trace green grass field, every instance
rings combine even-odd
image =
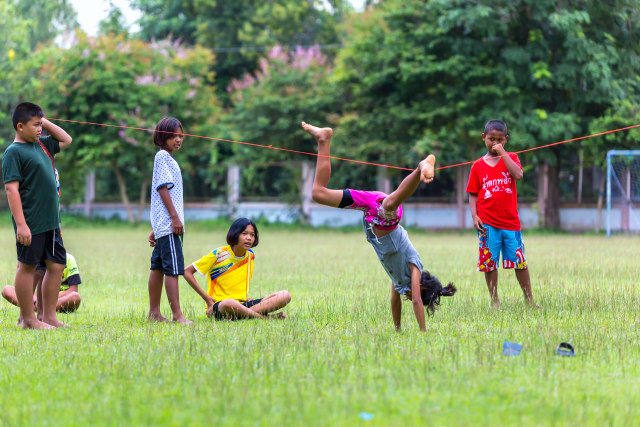
[[[419,333],[409,301],[403,304],[403,332],[395,333],[389,309],[389,281],[361,232],[262,229],[250,296],[255,297],[286,288],[293,296],[286,321],[211,322],[204,314],[204,304],[182,279],[180,285],[183,312],[196,323],[193,327],[145,322],[148,309],[147,277],[150,252],[146,227],[105,226],[64,229],[65,246],[77,259],[83,281],[80,290],[84,300],[78,312],[59,316],[74,329],[50,331],[23,331],[15,326],[19,310],[2,300],[0,307],[2,349],[0,353],[0,425],[311,425],[631,425],[640,423],[639,272],[640,238],[525,234],[534,295],[542,310],[526,309],[513,272],[500,273],[501,311],[491,311],[482,274],[475,271],[477,245],[474,233],[452,234],[409,233],[427,268],[443,281],[454,281],[460,290],[455,297],[443,299],[442,307],[427,322],[427,334]],[[223,243],[226,229],[196,225],[187,229],[184,254],[187,264]],[[13,231],[4,225],[0,230],[1,283],[13,283],[16,262]],[[519,358],[502,356],[502,342],[515,341],[525,346]],[[576,347],[576,358],[556,357],[555,347],[564,340]],[[363,411],[374,415],[369,421],[360,418]],[[164,295],[163,314],[171,315]]]

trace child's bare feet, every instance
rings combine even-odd
[[[150,322],[170,322],[169,319],[168,319],[160,314],[153,314],[149,313],[147,321]]]
[[[52,326],[55,328],[66,327],[70,328],[71,326],[61,321],[60,322],[57,318],[53,318],[55,319],[43,320],[43,322]]]
[[[501,309],[501,305],[499,301],[495,301],[491,303],[491,307],[489,307],[493,310],[499,310]]]
[[[308,133],[314,137],[317,141],[319,143],[329,142],[331,139],[333,133],[332,129],[327,127],[323,128],[319,128],[315,126],[309,124],[303,121],[301,124],[303,129]]]
[[[22,323],[18,325],[20,326],[24,329],[56,329],[56,327],[41,321],[34,317],[35,318],[29,319],[22,319]]]
[[[195,323],[187,319],[184,316],[180,318],[174,318],[173,322],[183,325],[190,325]]]
[[[422,182],[427,183],[431,182],[434,178],[436,157],[432,154],[429,154],[424,160],[420,162],[418,166],[420,170],[420,178]]]
[[[525,300],[526,303],[528,307],[537,309],[541,309],[541,306],[536,303],[532,300]]]

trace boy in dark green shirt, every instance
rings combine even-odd
[[[2,159],[3,178],[16,234],[18,266],[15,281],[15,290],[23,321],[22,326],[26,329],[49,329],[67,325],[56,318],[56,304],[63,270],[66,263],[66,253],[60,233],[59,202],[53,160],[53,156],[70,145],[72,138],[61,128],[45,119],[42,109],[37,105],[30,103],[21,103],[15,109],[13,115],[13,125],[16,131],[15,141],[6,149]],[[47,268],[42,287],[43,321],[38,320],[33,311],[33,288],[35,269],[41,262],[45,262]],[[40,137],[43,129],[50,133],[48,137]]]

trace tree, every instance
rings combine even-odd
[[[417,152],[436,151],[444,164],[476,159],[482,147],[479,137],[486,120],[502,117],[511,127],[510,149],[514,151],[578,136],[588,131],[589,124],[621,100],[634,99],[638,91],[637,75],[640,68],[637,19],[638,1],[621,0],[605,5],[595,1],[581,1],[570,5],[549,0],[535,2],[502,0],[469,2],[461,0],[449,1],[388,0],[373,7],[353,20],[344,48],[339,54],[335,74],[340,96],[345,102],[340,125],[348,127],[363,155],[394,163],[415,164]],[[559,227],[559,203],[558,178],[563,158],[573,148],[558,146],[527,154],[528,164],[539,162],[547,172],[549,189],[544,200],[544,226]],[[457,184],[459,202],[465,186]],[[464,180],[464,174],[457,174],[458,182]],[[375,142],[366,146],[361,141]]]
[[[315,152],[315,145],[299,125],[303,120],[315,123],[324,123],[329,111],[336,109],[330,91],[326,90],[324,83],[331,69],[328,58],[317,47],[301,48],[291,51],[276,45],[260,63],[260,70],[252,74],[247,73],[240,79],[233,80],[228,88],[233,107],[224,120],[230,139],[307,152]],[[230,148],[229,162],[245,165],[245,175],[252,177],[243,186],[243,190],[257,194],[264,194],[274,189],[280,198],[292,201],[299,201],[299,175],[300,161],[314,160],[301,155],[235,144]],[[270,171],[263,169],[268,164],[278,164],[278,170]]]
[[[78,33],[78,43],[68,49],[44,53],[38,75],[42,82],[40,97],[46,100],[47,115],[77,121],[149,129],[153,129],[160,118],[169,115],[179,117],[188,133],[205,134],[211,132],[219,106],[211,85],[213,77],[209,69],[214,60],[212,53],[204,48],[185,48],[176,42],[162,41],[149,44],[138,40],[127,40],[124,34],[118,35],[111,34],[94,38]],[[152,143],[150,133],[139,130],[81,124],[65,124],[75,141],[60,161],[64,164],[61,170],[85,171],[102,165],[110,168],[117,180],[121,198],[127,208],[129,221],[138,220],[147,197],[155,148]],[[196,157],[207,151],[206,142],[200,141],[186,141],[181,158]],[[134,214],[130,199],[134,193],[139,199],[138,214]],[[185,173],[194,174],[193,166],[188,162],[181,162]],[[138,182],[138,193],[129,189],[132,182]]]
[[[10,119],[13,109],[17,103],[30,99],[37,83],[31,76],[30,72],[34,52],[38,47],[51,44],[56,37],[66,31],[70,31],[77,26],[75,11],[67,0],[55,0],[44,2],[0,0],[0,124],[0,137],[4,143],[13,135],[13,129],[10,123]]]
[[[216,82],[221,96],[226,96],[226,88],[231,80],[258,69],[258,59],[274,45],[289,46],[339,43],[338,23],[349,6],[346,0],[333,0],[326,2],[315,0],[282,0],[266,2],[255,0],[237,0],[233,1],[209,0],[134,0],[133,5],[142,11],[143,15],[139,22],[141,29],[140,36],[147,41],[167,37],[176,38],[190,45],[200,44],[217,52],[219,58],[215,66]]]

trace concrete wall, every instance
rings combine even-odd
[[[456,229],[458,222],[456,206],[448,204],[404,203],[403,225],[432,229]],[[300,207],[281,203],[259,202],[240,202],[235,207],[236,217],[264,218],[270,222],[292,223],[300,219]],[[310,225],[337,227],[361,224],[362,213],[358,211],[342,210],[311,203],[310,208]],[[562,229],[569,231],[592,231],[596,229],[598,211],[595,207],[561,207],[560,214]],[[185,221],[193,221],[222,218],[228,216],[229,208],[224,204],[200,204],[186,203],[185,208]],[[116,218],[127,221],[126,210],[122,204],[91,204],[91,217]],[[523,204],[518,207],[523,229],[535,227],[538,223],[538,211],[530,205]],[[611,230],[619,230],[621,222],[620,209],[616,208],[611,211]],[[87,208],[83,203],[66,207],[63,211],[75,214],[85,214]],[[630,220],[630,229],[635,232],[640,232],[640,223],[637,217]],[[467,228],[471,228],[472,222],[468,209],[465,209],[465,223]],[[606,210],[602,209],[601,230],[606,230]],[[147,206],[142,215],[142,220],[149,222],[149,210]]]

